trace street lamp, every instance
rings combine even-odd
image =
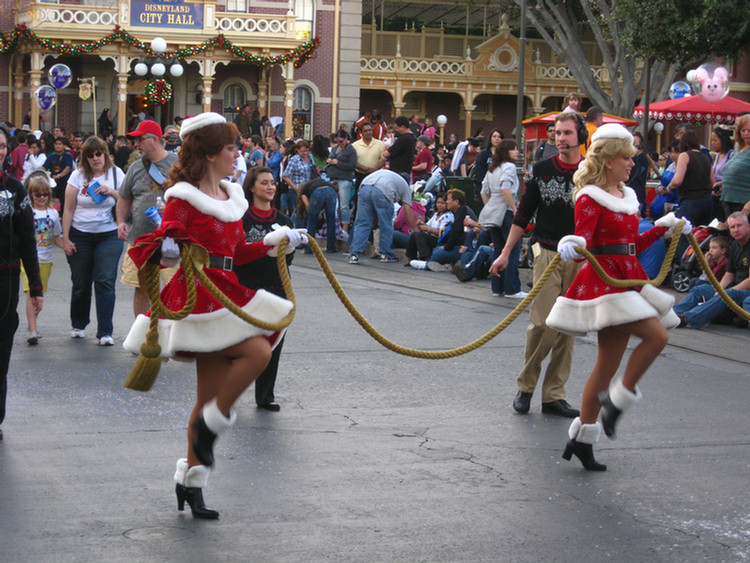
[[[664,124],[661,122],[656,122],[653,127],[653,128],[656,133],[657,139],[657,154],[661,154],[661,136],[664,129]]]
[[[164,59],[163,55],[167,50],[167,41],[160,37],[155,37],[151,43],[151,50],[157,55],[154,57],[142,57],[138,63],[134,66],[133,70],[136,75],[142,77],[150,74],[156,77],[161,77],[166,73],[167,69],[165,62],[169,62]],[[174,77],[179,77],[183,75],[184,69],[177,60],[173,60],[169,68],[169,73]]]
[[[439,132],[440,144],[443,145],[444,143],[444,128],[447,122],[447,117],[443,114],[441,114],[436,117],[436,121],[439,126],[440,134]]]

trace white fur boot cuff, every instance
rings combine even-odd
[[[202,414],[207,427],[212,432],[217,435],[221,434],[229,428],[236,422],[237,416],[236,412],[230,411],[229,419],[223,415],[217,405],[215,398],[203,406]]]
[[[184,486],[185,478],[189,468],[188,463],[186,458],[177,459],[175,473],[173,478],[176,483]]]
[[[597,422],[593,424],[582,424],[575,439],[578,443],[588,444],[592,445],[598,443],[601,433],[602,428],[600,423]]]
[[[203,488],[207,486],[208,477],[210,473],[210,468],[202,465],[198,465],[190,468],[187,472],[184,485],[185,487],[194,488]]]
[[[610,399],[613,405],[619,410],[624,412],[642,400],[642,395],[636,385],[635,392],[632,392],[623,386],[622,380],[618,380],[609,392]]]

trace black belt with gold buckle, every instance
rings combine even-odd
[[[221,256],[209,255],[209,267],[214,268],[222,269],[226,271],[233,271],[233,257],[225,256]]]
[[[636,256],[636,248],[634,243],[628,243],[626,244],[619,244],[595,246],[589,249],[590,252],[595,255],[623,255]]]

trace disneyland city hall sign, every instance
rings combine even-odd
[[[179,0],[131,0],[131,15],[130,22],[131,26],[190,29],[203,29],[203,3]]]

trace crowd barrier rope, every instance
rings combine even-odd
[[[203,246],[184,244],[180,254],[187,282],[187,303],[180,311],[172,312],[161,303],[159,287],[159,264],[148,263],[144,265],[147,289],[152,305],[149,329],[135,365],[125,383],[125,387],[141,391],[148,391],[155,380],[161,365],[161,351],[158,341],[158,320],[160,316],[173,320],[179,320],[189,315],[195,304],[195,281],[196,277],[222,305],[246,322],[264,330],[277,331],[287,328],[293,320],[296,310],[296,300],[287,265],[285,252],[289,239],[284,239],[279,246],[277,262],[282,283],[288,300],[293,303],[293,308],[285,318],[276,323],[265,322],[246,313],[218,289],[202,270],[208,263],[208,254]],[[424,350],[402,346],[386,338],[363,316],[349,298],[336,277],[315,239],[307,233],[308,243],[330,285],[344,307],[356,321],[373,339],[386,348],[398,354],[421,359],[438,360],[456,357],[470,352],[484,345],[502,332],[528,307],[560,263],[560,255],[555,256],[529,292],[507,316],[490,330],[475,340],[456,348],[439,350]],[[684,222],[680,221],[677,225],[660,271],[656,278],[641,280],[624,280],[611,278],[604,270],[594,255],[581,246],[575,247],[576,251],[586,259],[605,282],[616,287],[638,287],[648,284],[658,286],[662,284],[670,270]],[[687,238],[695,252],[698,262],[714,287],[732,311],[750,321],[750,315],[730,299],[710,269],[694,235],[690,233]]]

